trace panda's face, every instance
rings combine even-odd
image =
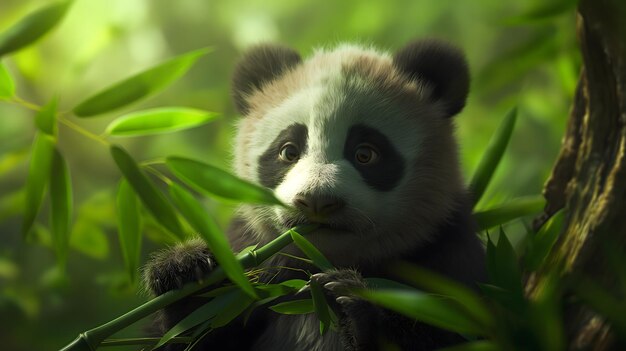
[[[309,237],[323,252],[340,264],[343,257],[349,263],[359,256],[371,258],[372,252],[396,251],[402,247],[413,246],[429,239],[429,234],[451,208],[454,194],[461,189],[452,126],[442,106],[432,100],[432,88],[417,81],[408,80],[395,69],[390,58],[372,51],[350,47],[345,47],[329,52],[322,52],[249,96],[250,110],[239,126],[235,154],[238,175],[274,190],[278,198],[292,208],[253,206],[244,206],[242,213],[255,233],[266,236],[268,230],[274,235],[300,223],[318,223],[321,227]]]

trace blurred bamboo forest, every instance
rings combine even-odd
[[[43,106],[53,95],[59,97],[59,111],[67,110],[94,92],[168,58],[200,48],[211,48],[211,52],[199,60],[187,74],[156,96],[126,108],[94,118],[70,120],[99,135],[111,120],[129,111],[167,105],[192,107],[219,113],[220,118],[204,126],[176,133],[132,138],[114,138],[138,160],[149,160],[177,154],[226,168],[230,167],[232,137],[237,117],[230,100],[229,78],[234,64],[245,47],[260,41],[275,41],[294,47],[307,57],[315,47],[331,46],[344,41],[367,43],[383,49],[394,50],[415,37],[436,37],[451,41],[466,50],[473,78],[468,105],[457,120],[464,174],[471,174],[504,113],[516,104],[520,113],[511,143],[478,210],[514,197],[539,194],[558,151],[580,66],[574,26],[575,1],[567,0],[533,0],[504,2],[495,0],[458,1],[446,0],[327,1],[295,0],[291,1],[195,0],[168,1],[160,0],[76,0],[61,23],[37,44],[1,59],[15,81],[18,97]],[[0,311],[0,348],[11,350],[41,350],[58,348],[84,329],[110,319],[146,300],[136,285],[129,284],[117,238],[114,194],[120,177],[107,148],[62,125],[58,128],[59,147],[68,163],[73,181],[75,210],[66,274],[57,270],[46,222],[48,208],[44,207],[39,226],[25,239],[20,231],[24,188],[29,162],[29,153],[36,129],[33,112],[16,105],[0,102]],[[31,11],[51,2],[38,0],[2,0],[0,4],[0,33]],[[148,221],[142,251],[142,263],[155,250],[174,240]],[[206,200],[206,207],[216,215],[225,229],[234,207]],[[526,230],[523,220],[505,226],[513,241]],[[141,335],[141,326],[124,332],[134,336]]]

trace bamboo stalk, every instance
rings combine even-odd
[[[153,313],[172,304],[205,288],[220,282],[226,278],[225,273],[221,267],[217,267],[206,279],[200,282],[194,282],[186,284],[180,289],[167,292],[120,316],[106,323],[82,333],[73,341],[61,349],[61,351],[95,351],[102,342],[115,333],[148,316]],[[287,231],[258,250],[253,250],[241,257],[239,261],[246,270],[257,266],[277,253],[292,242],[291,231],[295,231],[301,234],[306,234],[318,227],[314,225],[302,225]]]

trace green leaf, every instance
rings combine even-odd
[[[477,225],[479,231],[489,229],[509,222],[518,218],[539,213],[545,207],[545,199],[541,196],[528,196],[511,200],[506,203],[493,208],[474,213],[473,217]]]
[[[89,220],[78,218],[73,226],[70,238],[70,246],[76,250],[77,250],[92,258],[103,260],[107,258],[109,254],[109,244],[107,236],[100,226]]]
[[[210,324],[212,328],[218,328],[227,325],[231,321],[242,313],[251,305],[254,300],[249,294],[237,291],[236,297],[225,306],[225,308],[212,319]]]
[[[153,94],[161,90],[188,71],[195,61],[208,52],[207,48],[190,52],[176,57],[115,84],[94,95],[77,105],[72,111],[79,117],[89,117],[104,113],[124,106],[134,102],[142,98]]]
[[[498,351],[502,349],[499,345],[491,341],[472,341],[449,347],[438,349],[438,351]]]
[[[529,241],[526,255],[524,256],[527,270],[535,271],[539,268],[546,258],[556,241],[561,231],[564,218],[564,210],[560,210],[549,219]]]
[[[26,198],[23,219],[22,231],[24,235],[30,230],[33,224],[41,206],[49,176],[54,149],[54,142],[52,138],[43,134],[38,133],[35,138],[34,144],[32,148],[32,153],[30,167],[26,185]]]
[[[315,265],[323,271],[326,271],[334,268],[333,266],[328,260],[317,248],[301,235],[296,232],[292,230],[290,233],[295,245],[308,257],[312,260]]]
[[[303,288],[307,283],[307,281],[300,279],[293,279],[285,281],[279,283],[279,285],[287,287],[296,291],[297,291]]]
[[[356,293],[360,296],[369,301],[395,311],[399,313],[431,325],[463,334],[476,335],[484,335],[484,330],[460,311],[457,303],[446,298],[439,296],[424,293],[416,290],[411,291],[403,290],[393,290],[363,290]]]
[[[331,323],[331,318],[328,304],[324,296],[324,294],[320,285],[317,281],[311,280],[310,282],[311,294],[315,312],[320,322],[320,334],[324,335]]]
[[[556,270],[540,277],[535,287],[533,296],[529,303],[528,314],[528,323],[537,339],[537,344],[542,346],[541,348],[545,350],[565,350],[566,338],[564,334],[562,310],[563,306],[562,281],[561,275],[557,274]]]
[[[55,135],[56,123],[57,103],[57,99],[58,98],[54,97],[39,111],[35,117],[35,121],[37,126],[40,131],[46,134],[51,135]]]
[[[315,311],[312,299],[303,299],[299,300],[296,300],[279,303],[268,308],[278,313],[290,315],[307,314],[312,313]]]
[[[117,146],[111,146],[111,154],[118,167],[144,205],[151,213],[156,220],[168,230],[182,239],[183,237],[183,232],[175,211],[162,193],[158,191],[154,185],[150,180],[139,168],[131,156],[126,153],[123,149]]]
[[[165,333],[153,349],[156,349],[166,343],[173,338],[206,321],[210,320],[230,306],[234,301],[238,301],[244,295],[241,290],[234,290],[223,295],[217,297],[207,303],[196,309]]]
[[[475,205],[480,200],[492,177],[505,151],[512,134],[515,125],[517,113],[516,107],[509,111],[500,124],[489,142],[488,146],[475,171],[469,185],[469,190],[472,195]]]
[[[236,284],[251,297],[257,298],[256,292],[245,275],[243,268],[233,253],[227,239],[216,223],[193,195],[189,193],[180,186],[172,182],[169,188],[171,198],[184,216],[191,225],[200,235],[205,240],[216,259],[231,281]]]
[[[114,136],[132,136],[153,134],[171,132],[194,127],[204,124],[213,120],[217,115],[216,113],[195,109],[179,107],[169,107],[165,108],[159,108],[140,111],[128,114],[118,118],[111,122],[105,132]]]
[[[118,190],[116,201],[118,225],[118,235],[121,249],[130,282],[136,283],[141,251],[141,237],[142,226],[140,209],[138,200],[133,190],[127,181],[121,180]]]
[[[167,157],[166,162],[169,169],[180,179],[198,191],[206,194],[210,196],[217,196],[221,198],[247,203],[270,204],[283,205],[274,195],[272,191],[241,179],[227,172],[220,169],[198,161],[179,157]]]
[[[482,300],[474,291],[459,283],[440,275],[417,266],[404,263],[399,263],[392,267],[394,273],[413,283],[417,286],[430,292],[440,294],[457,301],[462,310],[466,312],[467,316],[474,320],[486,331],[495,327],[495,321],[488,308]]]
[[[491,283],[507,291],[510,295],[513,309],[521,309],[525,307],[525,301],[521,279],[522,279],[517,257],[515,252],[505,232],[501,228],[497,244],[495,246],[489,237],[488,240],[487,256],[488,262],[487,267]]]
[[[51,227],[52,239],[59,262],[61,267],[65,267],[66,259],[69,245],[73,206],[72,187],[69,170],[62,155],[55,148],[53,157],[50,175]]]
[[[12,52],[16,51],[34,42],[53,28],[56,24],[60,22],[71,5],[72,1],[59,1],[44,7],[26,16],[5,31],[0,36],[0,57]]]
[[[381,278],[364,278],[365,282],[366,282],[368,287],[375,290],[385,289],[390,290],[388,289],[400,290],[404,289],[409,290],[416,290],[412,287],[392,280]]]
[[[11,76],[5,66],[0,61],[0,99],[5,98],[12,98],[15,94],[15,86]]]

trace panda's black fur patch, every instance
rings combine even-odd
[[[290,142],[294,143],[300,151],[300,154],[304,154],[307,148],[308,132],[306,125],[296,123],[282,130],[269,147],[259,158],[258,166],[259,182],[264,186],[273,189],[277,187],[284,178],[288,171],[292,168],[295,163],[288,163],[283,161],[278,157],[281,148],[285,143]]]
[[[249,111],[249,106],[247,102],[247,96],[255,90],[261,89],[264,84],[278,77],[290,68],[302,62],[301,56],[297,52],[290,48],[274,44],[260,44],[248,50],[244,56],[237,65],[233,74],[232,85],[232,94],[237,109],[242,115],[246,115]]]
[[[452,116],[463,110],[469,90],[469,73],[467,64],[463,54],[459,49],[444,42],[432,40],[420,40],[409,43],[393,55],[393,62],[396,68],[408,75],[410,79],[423,81],[430,85],[433,90],[432,99],[444,102],[448,116]]]
[[[373,128],[360,124],[356,124],[349,129],[344,148],[344,156],[357,170],[365,182],[374,189],[381,191],[388,191],[393,189],[398,183],[404,174],[405,160],[401,155],[393,146],[387,137],[379,131]],[[375,164],[369,165],[362,165],[355,161],[355,152],[358,146],[364,143],[370,144],[376,148],[379,153],[379,159]]]

